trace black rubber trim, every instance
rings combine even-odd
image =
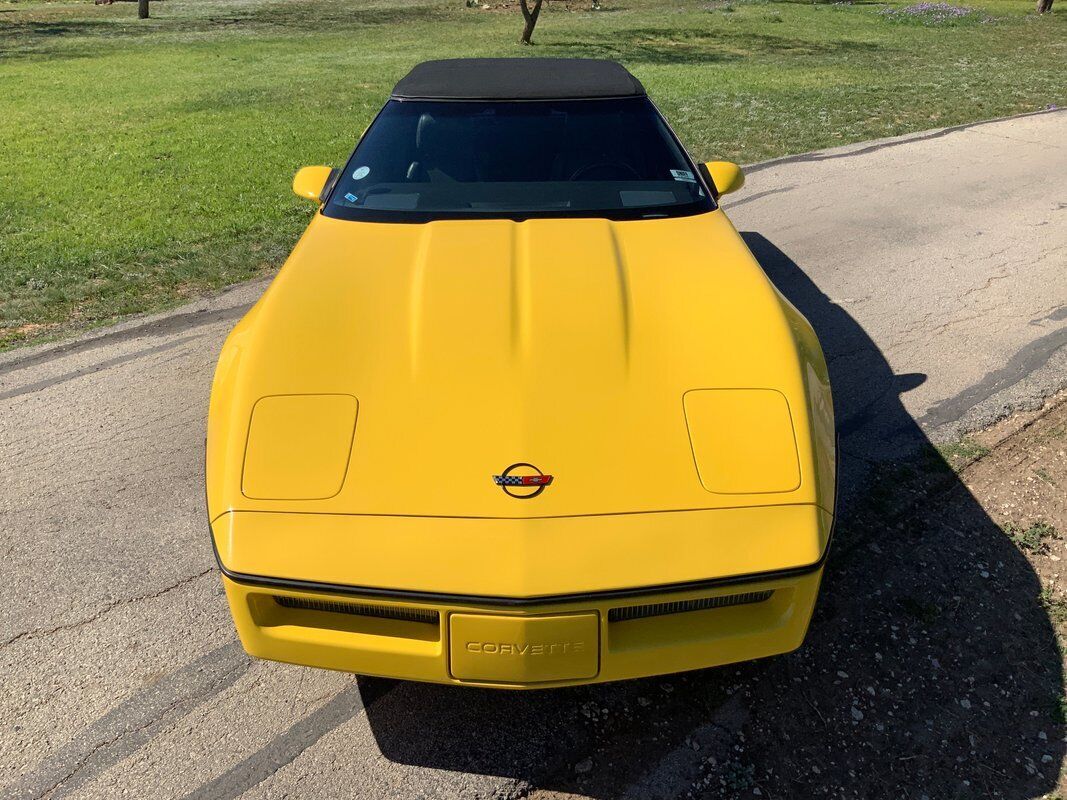
[[[340,169],[332,167],[330,173],[318,197],[320,205],[325,203],[342,173]]]
[[[220,570],[230,580],[244,585],[356,597],[378,598],[420,602],[442,605],[484,605],[519,607],[555,603],[559,604],[692,591],[748,583],[802,576],[821,569],[828,556],[836,523],[836,514],[831,522],[830,536],[820,558],[812,564],[794,568],[687,582],[591,592],[534,596],[521,598],[490,595],[470,595],[363,587],[312,581],[245,574],[230,570],[223,564],[212,533],[211,538],[214,554]]]
[[[720,197],[720,193],[707,167],[706,163],[699,163],[697,166],[697,171],[704,180],[715,202],[718,203]]]

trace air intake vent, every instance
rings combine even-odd
[[[772,590],[753,592],[682,601],[614,608],[609,610],[609,622],[616,622],[695,611],[758,603],[768,600],[773,594]]]
[[[304,599],[285,596],[274,596],[275,602],[284,607],[380,618],[432,624],[436,625],[439,621],[439,613],[435,610],[398,607]]]

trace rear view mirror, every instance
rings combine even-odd
[[[724,195],[739,190],[744,184],[744,176],[740,167],[735,163],[723,161],[713,161],[705,164],[718,195]]]
[[[294,193],[300,197],[318,202],[322,199],[323,192],[334,170],[327,166],[307,166],[302,168],[295,174],[292,186]]]

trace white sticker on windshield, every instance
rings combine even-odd
[[[370,168],[367,166],[360,166],[352,173],[352,177],[356,180],[360,180],[366,177],[370,172]]]
[[[674,179],[678,181],[682,181],[696,183],[695,176],[691,171],[670,169],[670,171]]]

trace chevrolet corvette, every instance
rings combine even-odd
[[[826,364],[812,327],[772,284],[720,207],[720,198],[743,185],[741,169],[728,162],[694,163],[635,77],[615,62],[578,59],[462,59],[421,63],[399,82],[342,169],[306,166],[295,175],[293,190],[317,206],[311,222],[273,282],[225,341],[214,378],[208,420],[206,482],[210,532],[236,629],[247,652],[266,659],[395,678],[516,689],[609,681],[702,668],[788,652],[802,645],[812,613],[831,536],[836,488],[834,422]]]

